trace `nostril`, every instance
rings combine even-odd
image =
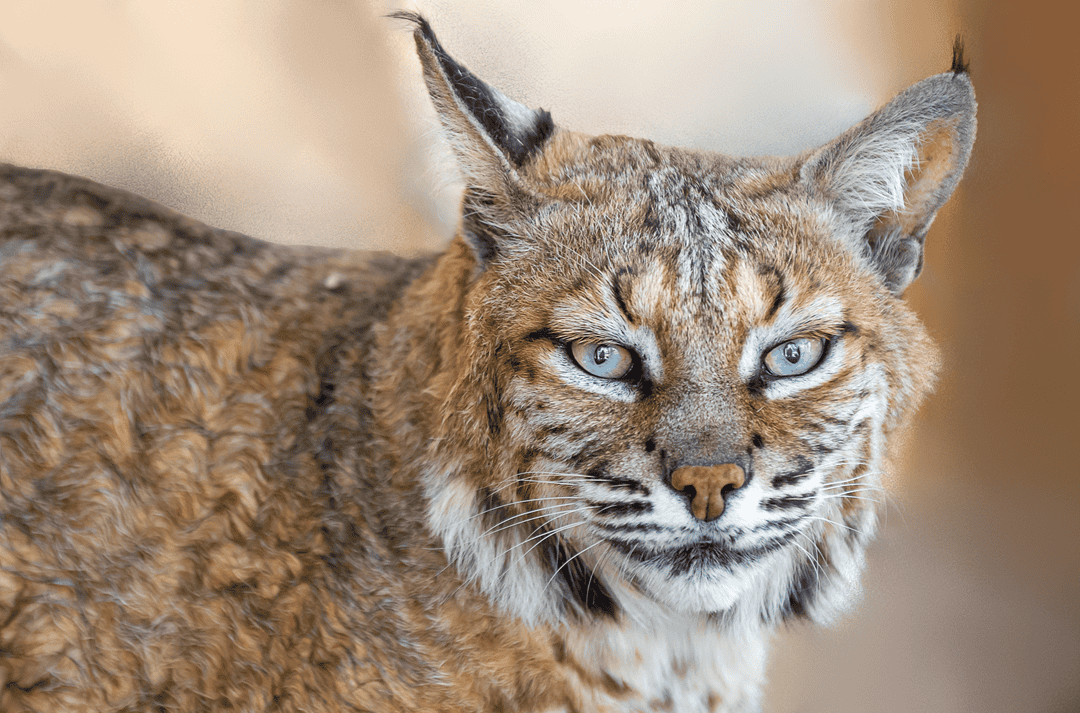
[[[695,518],[706,521],[714,520],[721,515],[725,507],[725,498],[734,490],[745,484],[745,475],[742,469],[737,465],[731,463],[715,466],[686,466],[675,469],[671,477],[671,488],[688,496],[690,509]]]

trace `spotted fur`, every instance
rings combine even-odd
[[[442,254],[417,259],[272,245],[202,225],[135,196],[62,174],[0,166],[0,709],[7,711],[756,711],[770,631],[793,617],[827,620],[852,600],[873,529],[888,441],[932,386],[935,349],[900,295],[921,268],[925,231],[963,172],[974,136],[974,97],[961,57],[823,148],[789,159],[736,159],[623,137],[574,134],[485,84],[447,54],[423,18],[411,19],[427,85],[466,179],[460,232]],[[696,492],[671,486],[675,469],[722,465],[742,474],[717,518],[699,520],[688,507]],[[762,367],[765,354],[798,336],[820,340],[825,356],[805,374],[779,379]],[[577,365],[571,346],[579,341],[620,345],[634,356],[633,368],[618,379],[598,378]]]

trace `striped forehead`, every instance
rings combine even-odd
[[[791,269],[771,256],[738,250],[713,250],[702,255],[682,254],[674,261],[655,256],[633,268],[620,268],[613,273],[608,303],[622,313],[632,325],[677,330],[691,327],[732,330],[737,338],[748,329],[762,327],[778,334],[793,332],[822,320],[831,322],[843,315],[843,301],[840,291]]]
[[[636,282],[635,297],[642,303],[635,306],[645,314],[653,314],[666,297],[677,296],[676,304],[685,306],[688,301],[701,306],[722,300],[724,274],[727,264],[726,253],[734,246],[731,218],[716,197],[714,189],[707,182],[667,167],[653,172],[646,177],[641,226],[643,233],[642,239],[651,249],[643,252],[656,252],[652,257],[663,259],[663,265],[653,262],[645,265]]]
[[[691,253],[711,249],[722,250],[731,239],[733,222],[727,211],[718,198],[716,188],[709,179],[686,174],[670,167],[650,172],[645,179],[644,229],[665,243],[679,247]]]
[[[799,275],[813,268],[814,260],[805,261],[799,253],[809,248],[817,258],[822,243],[813,236],[826,231],[815,223],[813,210],[792,215],[793,202],[785,199],[779,207],[764,199],[751,200],[732,193],[731,185],[708,173],[663,166],[644,173],[636,191],[625,192],[613,207],[598,195],[589,208],[561,214],[570,222],[553,229],[555,254],[564,253],[570,268],[566,276],[571,283],[590,285],[572,298],[579,288],[563,291],[558,299],[569,313],[592,312],[596,318],[589,331],[613,333],[616,322],[627,325],[621,329],[681,329],[692,326],[705,333],[727,332],[727,338],[739,338],[734,332],[778,320],[792,324],[807,290],[821,294],[819,284],[799,286]],[[580,242],[567,241],[566,235],[590,236]]]

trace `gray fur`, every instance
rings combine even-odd
[[[945,72],[913,85],[871,116],[807,158],[801,170],[802,178],[836,205],[860,242],[852,246],[868,257],[893,292],[899,295],[921,271],[924,238],[938,210],[950,198],[967,165],[976,133],[976,104],[973,88],[966,73]],[[943,122],[951,124],[952,152],[942,175],[920,182],[919,152],[929,133]],[[896,215],[904,218],[904,228],[897,227]]]

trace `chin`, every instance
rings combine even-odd
[[[671,612],[683,615],[707,615],[733,619],[740,612],[759,612],[782,587],[777,585],[788,582],[791,559],[782,552],[775,552],[766,557],[737,565],[726,565],[704,562],[678,567],[679,572],[673,574],[671,566],[636,564],[628,573],[631,581],[652,600]]]

